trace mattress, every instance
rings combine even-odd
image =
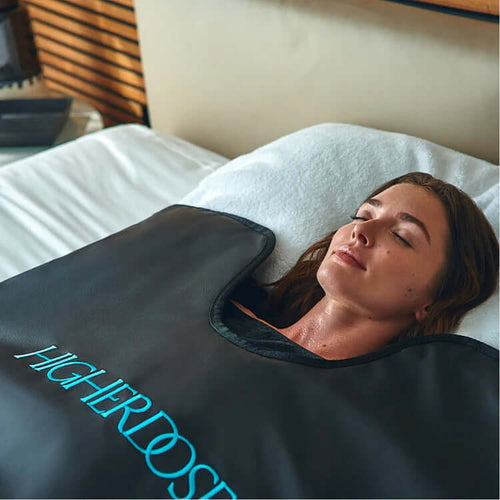
[[[206,176],[229,160],[224,157],[176,137],[160,133],[142,125],[130,124],[105,129],[12,163],[0,169],[0,226],[4,235],[0,255],[0,281],[64,255],[138,222],[167,206],[176,202],[195,187]]]

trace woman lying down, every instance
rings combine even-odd
[[[498,272],[498,244],[490,225],[472,201],[459,190],[426,174],[412,173],[392,181],[373,192],[354,215],[352,222],[313,245],[267,295],[265,288],[248,286],[245,279],[271,251],[274,240],[271,231],[246,219],[183,205],[172,205],[134,226],[0,284],[0,378],[1,396],[0,497],[14,498],[498,498],[498,351],[478,340],[457,335],[434,335],[385,346],[405,337],[451,332],[465,313],[485,300],[495,289]],[[267,297],[265,301],[252,301],[252,290]],[[226,300],[233,284],[239,284],[231,299]]]
[[[277,282],[257,286],[266,287],[273,286],[268,302],[260,308],[257,314],[236,300],[232,301],[240,310],[276,331],[291,341],[288,348],[293,351],[297,344],[309,352],[311,356],[334,360],[350,358],[373,351],[404,338],[452,332],[466,313],[486,300],[495,292],[498,276],[498,242],[489,222],[471,198],[459,189],[428,174],[415,172],[407,174],[387,182],[369,195],[348,224],[317,242],[305,251],[291,270]]]

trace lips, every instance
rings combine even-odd
[[[363,270],[367,270],[364,266],[360,261],[359,258],[353,250],[348,246],[343,246],[338,248],[335,252],[336,257],[346,263],[354,267],[357,267]]]

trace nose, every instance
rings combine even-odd
[[[374,237],[373,232],[370,228],[368,222],[370,221],[365,221],[354,225],[352,233],[352,239],[360,242],[361,245],[366,246],[372,246],[374,242]]]

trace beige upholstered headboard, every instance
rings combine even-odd
[[[240,155],[283,135],[316,123],[343,122],[414,135],[498,164],[498,113],[499,109],[498,24],[424,9],[400,3],[374,0],[135,0],[140,44],[151,125],[156,129],[179,136],[229,157]]]

